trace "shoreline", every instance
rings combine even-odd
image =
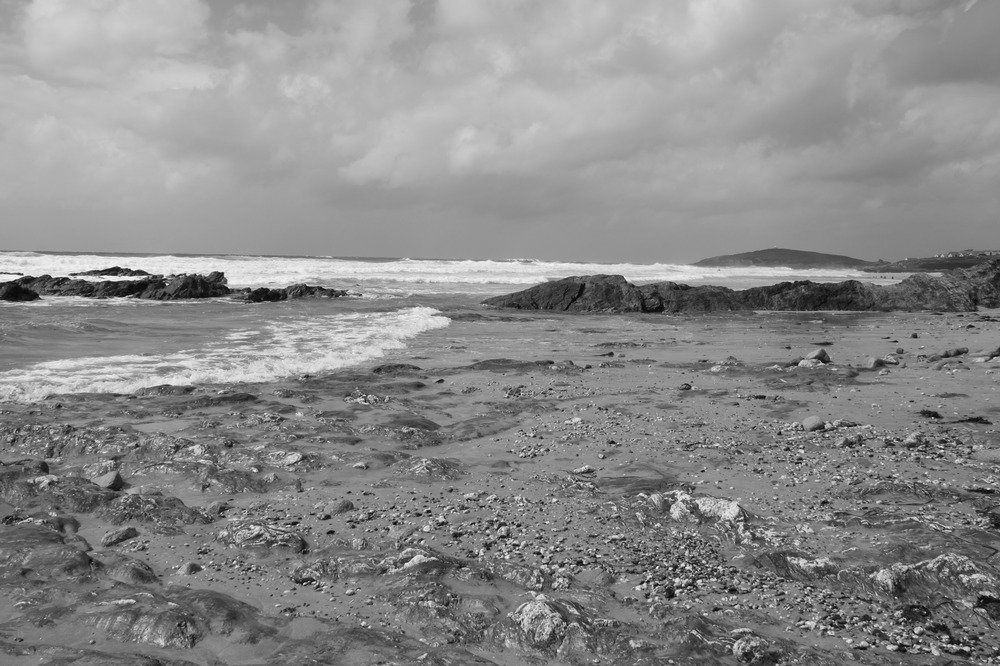
[[[586,662],[763,663],[807,658],[816,663],[882,663],[887,656],[930,664],[943,655],[960,663],[1000,663],[991,623],[1000,617],[1000,564],[988,554],[1000,546],[1000,437],[999,358],[977,362],[975,352],[999,346],[1000,311],[950,314],[781,312],[669,316],[469,311],[446,328],[422,334],[405,350],[329,375],[262,384],[153,389],[142,395],[64,394],[31,404],[2,404],[1,542],[0,651],[11,664],[37,664],[40,654],[65,661],[153,658],[194,664],[375,663],[388,660],[445,663]],[[832,363],[795,368],[787,364],[822,348]],[[110,546],[104,536],[127,526],[139,533]],[[865,363],[891,355],[900,363],[867,370]],[[99,486],[115,472],[125,484],[120,491]],[[828,424],[811,433],[801,428],[809,416]],[[971,352],[928,361],[956,347]]]

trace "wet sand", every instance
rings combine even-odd
[[[0,404],[0,662],[7,664],[333,664],[998,663],[1000,609],[1000,445],[998,396],[1000,313],[918,314],[768,313],[699,317],[520,314],[468,311],[382,364],[275,384],[169,388],[132,395],[61,395],[33,405]],[[799,368],[798,359],[825,349],[831,362]],[[117,543],[106,535],[127,526],[138,532]]]

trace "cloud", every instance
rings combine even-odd
[[[791,229],[812,205],[829,221],[837,216],[884,225],[925,224],[911,210],[931,192],[976,217],[996,201],[988,190],[1000,157],[999,96],[998,3],[951,0],[687,0],[683,2],[570,0],[315,0],[303,4],[220,0],[34,0],[19,11],[0,51],[0,99],[0,150],[0,210],[17,210],[51,196],[125,218],[139,206],[162,207],[199,201],[215,216],[233,196],[266,193],[300,213],[302,229],[316,219],[364,218],[392,228],[433,222],[449,244],[474,234],[503,238],[496,226],[536,225],[539,238],[555,239],[577,227],[601,238],[590,245],[610,249],[613,239],[653,234],[664,226],[732,224],[732,238],[757,238],[752,229]]]
[[[966,2],[966,8],[943,15],[939,20],[914,27],[901,33],[890,46],[886,55],[887,65],[892,82],[901,85],[938,85],[950,83],[982,83],[995,85],[1000,82],[1000,41],[997,37],[997,30],[1000,25],[1000,2]]]
[[[130,70],[136,61],[188,54],[205,36],[204,25],[209,13],[208,7],[198,0],[34,0],[26,9],[21,26],[25,47],[32,65],[49,74],[87,81],[105,81]]]

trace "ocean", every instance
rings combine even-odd
[[[673,264],[608,264],[541,261],[529,259],[499,260],[242,256],[224,255],[92,254],[0,251],[0,283],[24,275],[66,276],[78,272],[120,266],[163,275],[223,271],[231,288],[282,287],[298,283],[348,290],[350,295],[343,298],[248,304],[226,298],[162,302],[137,300],[47,297],[32,303],[0,303],[0,402],[30,402],[65,393],[126,393],[161,384],[201,385],[269,382],[307,374],[315,375],[376,362],[389,362],[436,349],[468,350],[467,331],[458,336],[452,320],[459,314],[478,311],[483,298],[523,289],[535,284],[572,275],[619,274],[638,284],[668,280],[689,284],[715,284],[738,289],[804,278],[822,283],[854,279],[881,284],[898,281],[852,270],[796,270],[781,268],[715,269]],[[516,320],[505,337],[517,347]]]

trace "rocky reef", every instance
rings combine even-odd
[[[991,308],[1000,307],[1000,260],[995,259],[970,268],[948,271],[939,276],[921,273],[912,275],[897,283],[883,286],[851,280],[838,283],[792,282],[740,290],[716,286],[692,286],[671,282],[663,282],[636,286],[619,275],[602,275],[570,277],[541,284],[522,291],[485,300],[484,305],[500,308],[578,312],[626,312],[667,313],[768,310],[777,311],[922,311],[971,312],[980,307]]]
[[[346,296],[347,291],[300,284],[279,289],[265,288],[232,290],[222,272],[214,271],[205,276],[196,274],[168,276],[150,275],[145,271],[116,267],[78,273],[74,276],[125,277],[145,276],[135,280],[110,280],[96,281],[70,277],[25,276],[0,284],[0,300],[13,301],[37,300],[40,296],[71,296],[100,299],[129,297],[148,300],[173,300],[229,297],[252,303],[281,301],[302,298],[334,298]]]

